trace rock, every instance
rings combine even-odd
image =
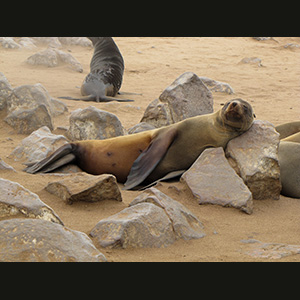
[[[199,115],[211,113],[213,112],[213,99],[212,94],[206,86],[197,75],[191,72],[186,72],[179,77],[167,88],[163,92],[158,99],[154,100],[147,108],[141,121],[142,122],[146,122],[156,127],[159,127],[175,123],[188,118]]]
[[[172,227],[172,223],[163,210],[154,204],[146,203],[141,203],[125,209],[118,213],[100,221],[91,231],[90,236],[94,237],[99,245],[103,247],[122,248],[135,247],[133,248],[142,247],[166,247],[175,242],[175,235]]]
[[[28,37],[23,37],[19,39],[18,43],[22,48],[29,49],[29,50],[33,49],[37,47],[35,44],[33,39]]]
[[[58,37],[59,40],[62,44],[67,45],[77,45],[85,47],[93,47],[92,43],[88,38],[84,37]]]
[[[219,147],[220,148],[210,148],[205,150],[199,157],[191,167],[191,168],[182,175],[181,180],[191,191],[193,195],[197,200],[199,204],[215,204],[237,208],[249,214],[252,214],[253,207],[252,194],[242,180],[232,168],[226,159],[223,148]]]
[[[58,48],[62,47],[62,45],[58,38],[59,37],[32,37],[35,43],[40,44],[44,44],[48,46],[49,47]]]
[[[47,49],[39,52],[27,58],[26,63],[30,64],[31,65],[42,65],[48,67],[55,67],[62,63],[64,63],[70,66],[74,71],[82,73],[83,69],[81,65],[71,54],[55,48],[50,47]]]
[[[1,37],[0,40],[0,44],[1,44],[3,48],[12,49],[18,49],[22,47],[17,43],[17,41],[16,43],[12,37]]]
[[[120,247],[124,248],[131,247],[166,247],[173,243],[180,238],[187,240],[201,238],[205,236],[202,224],[194,215],[181,204],[154,188],[148,189],[130,203],[129,207],[114,215],[100,221],[89,234],[103,247]]]
[[[249,58],[247,57],[243,59],[240,62],[240,64],[254,64],[260,66],[258,67],[262,67],[262,62],[261,64],[262,60],[259,58],[255,57],[251,57]]]
[[[272,124],[266,121],[256,120],[248,131],[236,138],[229,141],[226,151],[226,155],[229,161],[236,171],[242,178],[252,193],[254,199],[279,199],[281,190],[280,175],[280,171],[278,157],[279,135]]]
[[[196,239],[200,238],[205,237],[204,228],[201,222],[184,206],[180,203],[174,200],[165,194],[161,192],[155,188],[149,188],[131,202],[128,206],[133,206],[140,203],[150,203],[154,204],[163,209],[169,218],[171,220],[176,240],[181,238],[185,240]]]
[[[49,111],[50,115],[56,116],[68,110],[66,106],[62,101],[52,99],[49,94],[47,90],[40,84],[36,84],[34,85],[23,85],[18,87],[13,90],[10,96],[7,100],[7,104],[8,112],[10,113],[17,109],[23,108],[24,109],[31,109],[35,108],[41,104],[45,105]],[[57,112],[58,106],[59,108]]]
[[[92,175],[85,173],[77,173],[68,176],[61,180],[54,182],[50,182],[45,188],[48,192],[57,196],[61,198],[69,204],[77,201],[96,202],[106,200],[122,201],[122,197],[115,176],[109,174],[105,174],[97,176]]]
[[[0,222],[0,261],[3,262],[106,262],[105,256],[95,248],[90,238],[85,234],[81,232],[69,229],[61,225],[43,220],[31,219],[13,219]]]
[[[57,149],[69,141],[62,135],[56,135],[51,133],[48,127],[45,126],[35,131],[29,136],[22,140],[21,144],[15,148],[9,157],[17,161],[26,159],[28,163],[29,162],[35,162],[41,160],[49,155]]]
[[[12,88],[9,82],[3,73],[0,72],[0,110],[2,110],[6,108],[7,103],[7,99],[11,94],[13,89]]]
[[[52,130],[54,129],[53,126],[52,118],[47,108],[44,104],[39,104],[36,108],[27,109],[21,108],[13,111],[5,118],[5,122],[14,128],[20,134],[29,134],[43,126],[46,126]]]
[[[40,84],[36,84],[34,85],[25,85],[15,88],[7,99],[6,102],[7,110],[8,114],[5,121],[21,134],[29,134],[43,126],[47,126],[53,131],[53,125],[52,116],[56,116],[67,111],[67,106],[60,101],[52,99],[46,89]]]
[[[156,128],[154,126],[150,124],[145,122],[140,122],[142,123],[139,123],[135,125],[128,130],[128,134],[133,134],[149,130],[152,130]]]
[[[216,81],[212,79],[205,77],[199,77],[204,83],[208,88],[209,86],[210,91],[215,92],[219,92],[223,93],[232,94],[234,93],[234,91],[230,85],[226,83],[218,81]]]
[[[3,171],[11,171],[16,172],[16,170],[11,166],[6,163],[0,158],[0,170]]]
[[[62,221],[52,209],[43,202],[42,202],[38,196],[22,186],[18,183],[3,179],[0,178],[0,192],[1,196],[0,203],[0,217],[5,218],[13,216],[19,216],[21,215],[27,218],[35,218],[44,220],[49,221],[63,225]]]
[[[96,108],[92,106],[90,106],[84,109],[78,109],[72,112],[70,119],[70,126],[68,132],[68,136],[73,140],[105,139],[119,136],[124,135],[123,127],[117,116],[113,114]]]
[[[292,245],[281,243],[264,243],[254,239],[249,239],[251,240],[241,240],[241,242],[245,244],[249,244],[250,245],[246,248],[251,248],[246,251],[242,251],[245,253],[255,258],[274,259],[278,259],[289,256],[293,255],[300,254],[300,245]]]

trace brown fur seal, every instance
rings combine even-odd
[[[76,100],[103,102],[117,101],[120,102],[130,102],[134,100],[115,98],[121,87],[124,70],[124,60],[117,46],[111,37],[87,37],[92,41],[94,48],[94,53],[90,65],[90,72],[86,77],[81,87],[81,94],[86,97],[81,98],[63,97],[58,97],[63,99]]]
[[[283,139],[300,131],[300,121],[296,121],[294,122],[290,122],[279,125],[275,127],[276,131],[280,134],[280,139]]]
[[[281,193],[286,196],[296,198],[300,198],[300,122],[290,122],[277,126],[276,129],[280,134],[281,141],[280,141],[278,154],[279,160],[282,189]]]
[[[278,158],[279,156],[280,173],[282,188],[281,193],[286,196],[296,198],[300,198],[300,143],[295,142],[291,142],[283,140],[279,145]]]
[[[41,161],[28,166],[25,171],[29,173],[48,172],[68,163],[75,162],[80,168],[88,173],[97,175],[107,173],[114,174],[119,182],[125,183],[125,189],[131,189],[142,183],[152,182],[170,173],[175,171],[188,169],[202,152],[209,147],[226,147],[228,141],[238,136],[249,129],[253,123],[254,115],[251,105],[242,99],[235,99],[226,103],[221,110],[211,114],[193,117],[172,125],[131,135],[124,136],[103,140],[94,140],[74,142],[63,146],[57,150],[53,154]]]

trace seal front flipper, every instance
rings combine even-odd
[[[57,149],[53,154],[38,162],[28,164],[26,168],[23,170],[29,173],[34,174],[39,172],[43,172],[44,173],[49,172],[69,163],[75,160],[76,156],[72,153],[74,149],[73,148],[72,144],[67,144]]]
[[[159,163],[165,155],[167,151],[176,137],[177,135],[177,128],[169,128],[164,131],[158,133],[156,137],[154,137],[147,149],[143,151],[135,161],[132,166],[126,182],[124,185],[124,190],[129,190],[137,186],[145,180],[151,173]]]

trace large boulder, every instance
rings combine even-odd
[[[227,161],[223,148],[219,147],[220,148],[209,148],[204,151],[190,168],[182,175],[181,180],[190,190],[195,198],[196,198],[199,204],[214,204],[237,208],[249,214],[252,214],[253,207],[252,194],[242,180],[236,173]]]
[[[168,87],[162,93],[159,98],[150,103],[145,112],[141,122],[146,122],[156,127],[160,127],[178,122],[185,119],[199,115],[211,113],[213,112],[213,97],[211,92],[198,76],[191,72],[186,72],[180,76]]]
[[[176,240],[181,238],[186,240],[200,238],[204,237],[205,235],[202,223],[188,210],[181,204],[154,188],[147,190],[131,202],[129,207],[114,215],[100,221],[91,231],[90,235],[95,238],[97,243],[103,247],[120,247],[124,248],[131,247],[166,247],[175,242]]]
[[[271,122],[256,120],[248,131],[236,138],[229,141],[226,150],[226,156],[228,157],[229,161],[236,171],[242,178],[252,193],[254,199],[272,199],[279,200],[281,188],[280,177],[280,171],[278,158],[279,136]]]
[[[70,125],[69,129],[67,133],[71,140],[104,139],[124,135],[124,130],[122,125],[120,121],[117,116],[113,114],[96,108],[92,106],[90,106],[84,109],[78,109],[72,112],[70,119]]]
[[[33,219],[13,219],[0,222],[0,261],[3,262],[105,262],[106,258],[93,244],[90,238],[84,233],[69,229],[61,225],[43,220]]]
[[[22,216],[28,218],[35,218],[53,222],[59,224],[63,224],[61,220],[53,210],[43,202],[40,199],[35,193],[33,193],[19,184],[18,183],[3,179],[0,178],[0,217],[5,218],[11,217]]]

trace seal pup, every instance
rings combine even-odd
[[[84,80],[81,86],[81,93],[84,98],[62,97],[58,97],[62,99],[77,100],[103,102],[117,101],[120,102],[131,102],[135,100],[127,99],[119,99],[115,97],[121,88],[124,70],[124,61],[119,49],[111,37],[87,37],[92,41],[94,48],[94,53],[90,65],[90,72]]]
[[[125,184],[125,189],[132,189],[141,184],[145,185],[161,178],[171,173],[188,169],[202,152],[209,147],[225,147],[229,141],[247,131],[252,125],[254,118],[252,107],[249,103],[241,99],[235,99],[227,102],[218,112],[210,114],[193,117],[171,125],[130,135],[103,140],[94,140],[80,141],[67,144],[56,150],[53,154],[39,162],[29,164],[25,170],[27,173],[48,172],[69,163],[75,163],[85,172],[96,175],[107,173],[115,175],[118,181]]]

